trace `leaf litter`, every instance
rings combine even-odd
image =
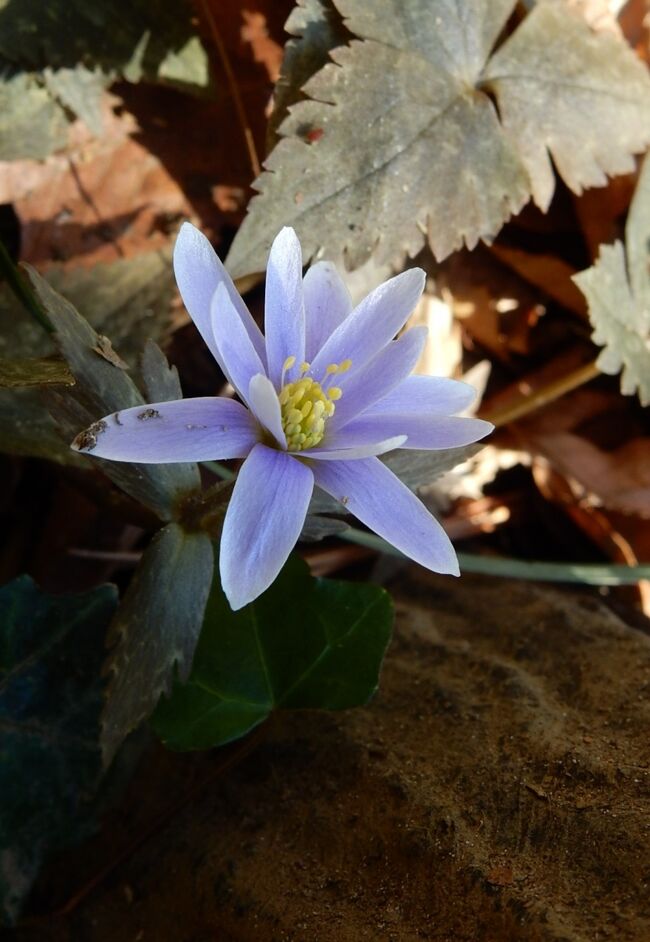
[[[193,26],[210,61],[215,96],[192,97],[174,88],[118,82],[74,105],[78,73],[64,74],[60,64],[34,78],[35,63],[13,78],[26,114],[14,133],[42,134],[41,159],[6,159],[0,165],[0,202],[14,206],[21,261],[33,262],[94,326],[93,360],[123,379],[143,404],[176,397],[179,382],[194,395],[212,395],[223,388],[223,377],[197,365],[199,343],[175,301],[168,255],[180,221],[188,218],[205,228],[222,258],[232,240],[231,265],[240,274],[263,270],[266,244],[281,224],[294,223],[312,255],[350,265],[350,291],[359,298],[413,256],[429,275],[429,290],[412,321],[433,327],[421,369],[466,378],[478,387],[477,415],[501,418],[490,443],[475,454],[427,456],[397,452],[392,466],[437,509],[463,549],[526,559],[649,562],[650,426],[637,394],[648,400],[648,161],[637,178],[633,157],[650,141],[645,6],[631,2],[615,21],[607,4],[541,2],[513,18],[510,0],[455,5],[458,14],[409,32],[407,14],[419,10],[418,0],[403,4],[388,36],[384,3],[308,0],[299,3],[209,3],[239,86],[255,148],[268,164],[245,216],[252,178],[243,133],[227,92],[223,65],[200,6]],[[212,552],[199,540],[183,555],[172,527],[161,540],[170,582],[192,569],[186,622],[167,619],[164,598],[146,604],[148,564],[136,578],[131,571],[156,530],[156,519],[83,464],[64,465],[71,453],[56,426],[82,428],[89,409],[62,407],[67,387],[0,390],[0,423],[8,488],[0,508],[9,543],[0,563],[4,583],[29,567],[31,561],[70,555],[51,568],[54,591],[97,571],[73,553],[114,553],[101,570],[130,602],[113,626],[109,670],[112,692],[105,709],[105,755],[151,710],[160,692],[172,689],[175,669],[187,674]],[[365,576],[369,557],[341,541],[349,522],[341,508],[320,497],[306,523],[304,551],[320,576],[347,567]],[[56,369],[55,347],[4,288],[0,300],[0,358]],[[55,521],[78,516],[80,503],[104,523],[61,536]],[[611,595],[649,611],[647,585],[639,593],[614,588]],[[253,278],[246,299],[257,322],[263,323],[263,297]],[[570,378],[596,362],[587,388],[571,391]],[[156,483],[157,511],[163,512],[170,479]],[[51,505],[47,515],[32,507],[35,490]],[[181,374],[176,375],[150,339],[160,342]],[[52,96],[68,101],[65,115],[51,107]],[[0,119],[0,134],[14,118],[9,108]],[[133,615],[145,607],[152,615],[144,624]],[[139,487],[127,474],[120,488]],[[539,208],[520,210],[532,196]],[[557,75],[571,90],[557,90]]]

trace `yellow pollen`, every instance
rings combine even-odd
[[[321,382],[305,375],[311,368],[309,363],[303,362],[300,366],[300,379],[284,384],[285,373],[295,365],[296,357],[291,356],[284,360],[281,389],[278,397],[281,409],[282,426],[286,436],[288,450],[294,452],[311,448],[319,444],[324,437],[327,421],[335,412],[335,403],[343,396],[343,390],[337,386],[328,387],[330,380],[334,375],[347,372],[353,362],[348,359],[339,364],[328,364]]]

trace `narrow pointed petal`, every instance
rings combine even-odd
[[[404,325],[422,293],[425,281],[425,274],[421,269],[415,268],[406,271],[380,285],[363,300],[337,328],[312,362],[312,374],[317,377],[323,374],[329,364],[351,359],[355,371],[363,366],[391,340]]]
[[[224,286],[219,284],[212,301],[212,318],[215,340],[224,362],[226,375],[243,400],[248,402],[248,392],[251,378],[255,375],[265,373],[263,365],[245,328],[243,323]]]
[[[328,261],[321,261],[312,266],[305,275],[303,283],[306,329],[305,350],[305,359],[310,362],[336,329],[350,313],[353,307],[352,300],[347,287],[338,273],[334,264]]]
[[[339,384],[343,390],[343,396],[336,404],[336,410],[328,424],[329,428],[338,429],[363,412],[378,399],[384,396],[406,378],[415,366],[419,359],[425,344],[428,331],[426,327],[416,327],[409,330],[397,340],[391,342],[382,350],[363,368],[354,372],[349,378],[344,374]]]
[[[443,415],[453,415],[467,409],[476,398],[477,393],[474,387],[466,383],[442,377],[426,376],[408,376],[395,388],[366,409],[366,414],[381,413],[403,414],[416,412]]]
[[[478,441],[492,431],[494,427],[491,423],[478,419],[450,416],[406,414],[400,415],[390,414],[384,415],[380,414],[370,415],[365,414],[354,419],[344,427],[327,438],[327,447],[340,448],[354,447],[392,436],[403,435],[407,436],[406,443],[400,447],[415,449],[442,449],[458,447]]]
[[[402,435],[366,444],[361,444],[347,448],[337,449],[328,447],[305,450],[299,453],[301,457],[308,457],[320,460],[346,460],[364,458],[383,454],[404,446],[406,436]]]
[[[287,454],[258,444],[251,452],[241,468],[225,518],[220,551],[220,570],[223,589],[233,610],[239,609],[259,596],[275,579],[300,535],[313,489],[313,473],[308,467]]]
[[[177,283],[185,306],[205,342],[222,369],[221,355],[214,339],[211,315],[211,303],[218,286],[223,284],[260,358],[265,363],[265,348],[262,334],[236,289],[230,277],[207,238],[191,224],[183,223],[174,247],[173,264]]]
[[[281,409],[277,394],[270,380],[264,374],[257,374],[250,380],[248,400],[252,411],[260,423],[274,436],[280,447],[286,450],[287,446],[286,437],[282,425]]]
[[[245,407],[230,399],[215,397],[204,397],[137,406],[107,416],[76,437],[72,445],[74,450],[113,460],[143,463],[165,463],[210,460],[246,457],[259,439],[259,432],[256,422]]]
[[[265,334],[269,377],[279,391],[284,363],[288,357],[295,356],[296,366],[286,374],[291,377],[299,368],[304,359],[305,339],[305,323],[302,282],[302,258],[300,244],[293,228],[284,227],[272,244],[267,267],[265,305]]]
[[[316,484],[344,505],[346,509],[376,533],[409,557],[432,571],[459,575],[459,569],[455,551],[443,528],[413,493],[376,457],[347,462],[324,462],[313,465]]]

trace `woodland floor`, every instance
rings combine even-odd
[[[650,744],[650,639],[639,616],[626,623],[593,595],[483,578],[444,579],[408,568],[391,584],[397,607],[395,636],[382,673],[380,693],[367,709],[338,714],[305,713],[279,716],[259,733],[242,759],[240,746],[205,755],[175,755],[158,748],[146,754],[118,812],[110,815],[100,835],[53,866],[39,884],[31,908],[45,913],[71,897],[67,915],[31,917],[14,935],[16,942],[262,942],[358,942],[362,940],[460,942],[646,942],[650,937]],[[90,892],[74,897],[115,861]]]

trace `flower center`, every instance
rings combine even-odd
[[[301,378],[293,382],[284,383],[285,373],[296,363],[296,357],[287,357],[283,367],[281,390],[279,394],[283,429],[286,435],[288,451],[298,451],[311,448],[319,444],[323,438],[327,420],[334,414],[336,401],[342,397],[342,388],[329,385],[334,375],[346,372],[351,367],[351,360],[346,360],[339,364],[332,364],[327,367],[323,381],[319,382],[305,375],[310,369],[309,363],[303,363],[300,368]]]

